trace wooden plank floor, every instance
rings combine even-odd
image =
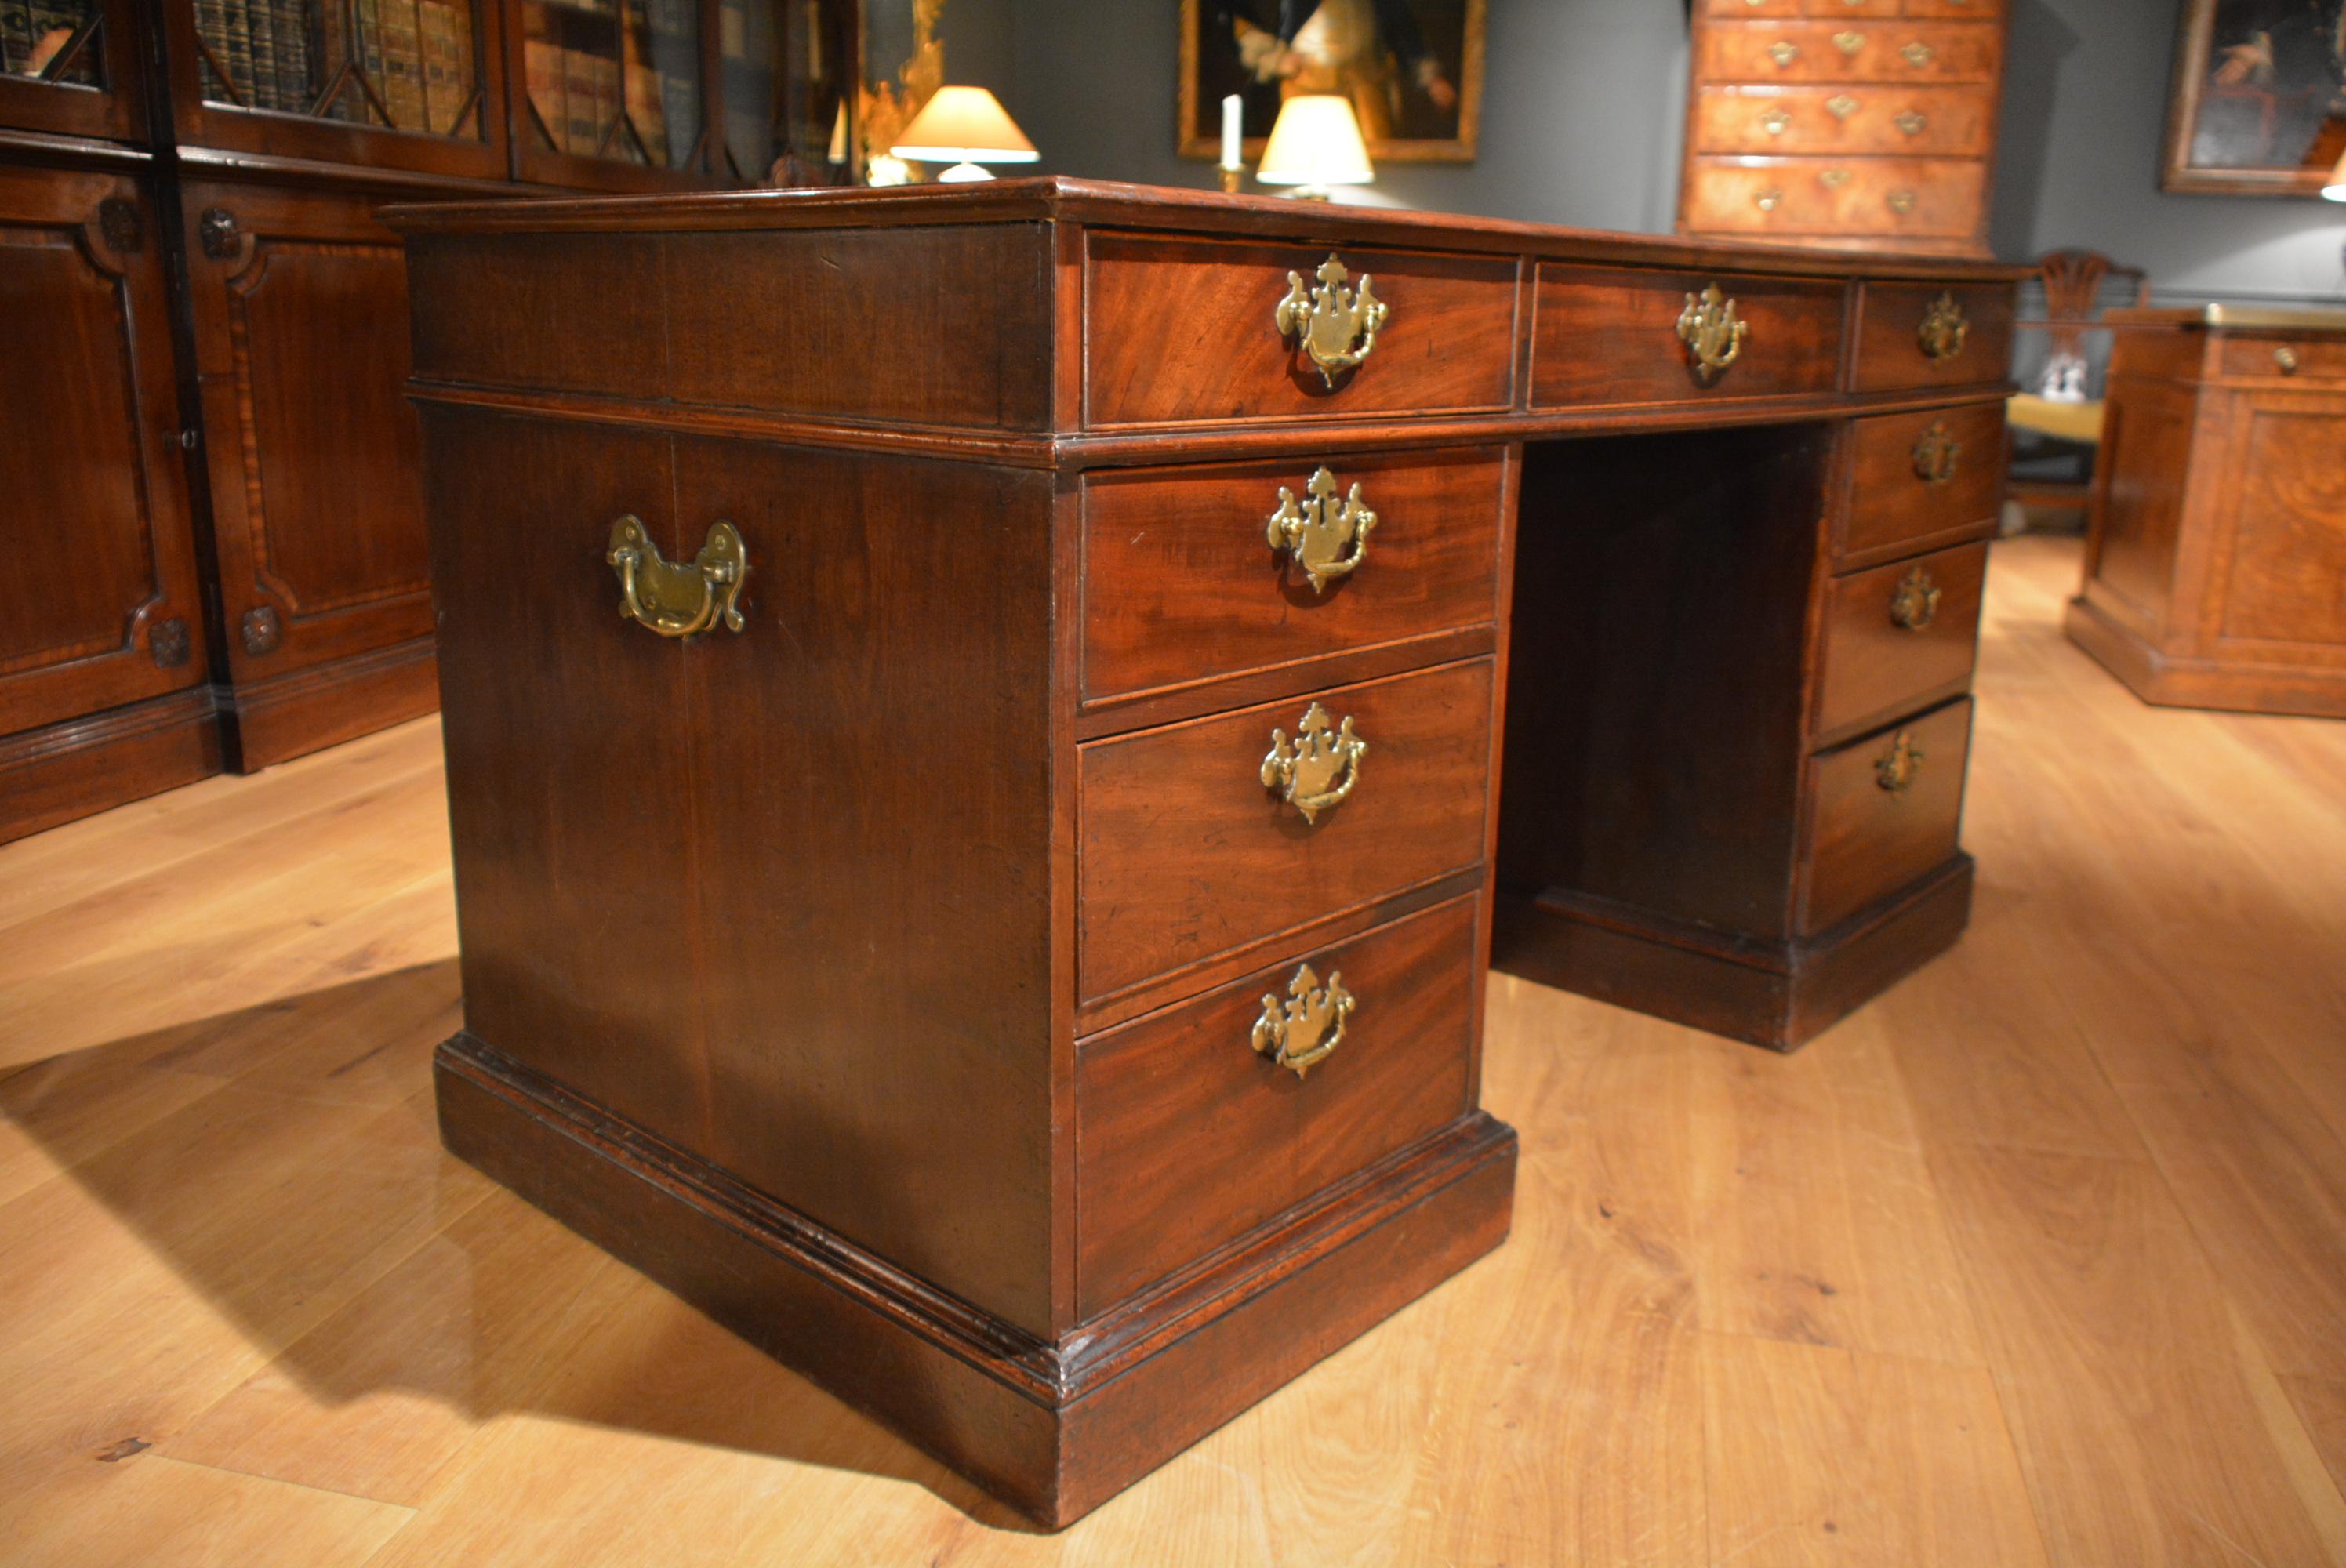
[[[217,779],[0,850],[0,1562],[31,1564],[1305,1563],[2346,1564],[2346,724],[2148,709],[2060,638],[2076,545],[2027,539],[1994,550],[1967,835],[1982,873],[1975,924],[1959,949],[1789,1060],[1499,977],[1494,983],[1487,1099],[1525,1139],[1515,1230],[1509,1246],[1057,1538],[1024,1532],[935,1466],[442,1155],[434,1143],[426,1055],[459,1016],[434,728],[417,724],[248,779]]]

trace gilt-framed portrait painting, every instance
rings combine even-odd
[[[2317,195],[2346,149],[2346,0],[2185,0],[2177,44],[2161,188],[2173,192],[2256,195]]]
[[[1485,0],[1181,0],[1181,51],[1178,108],[1182,156],[1211,158],[1219,156],[1222,99],[1234,92],[1241,97],[1246,157],[1259,158],[1284,97],[1302,93],[1338,94],[1351,99],[1374,160],[1465,162],[1474,158],[1483,83]]]

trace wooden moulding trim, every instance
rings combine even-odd
[[[1497,644],[1497,626],[1486,621],[1428,632],[1412,637],[1223,672],[1198,679],[1086,698],[1078,706],[1077,738],[1089,741],[1132,729],[1155,727],[1334,685],[1344,685],[1492,654]]]
[[[178,152],[178,161],[189,178],[205,180],[262,181],[272,183],[298,181],[305,185],[382,191],[386,196],[488,198],[503,191],[508,200],[516,187],[510,181],[472,177],[444,175],[214,148],[182,146]]]
[[[1280,1285],[1287,1277],[1513,1148],[1514,1132],[1478,1110],[1362,1170],[1068,1334],[1054,1345],[944,1292],[501,1054],[467,1033],[458,1033],[437,1048],[436,1065],[808,1274],[861,1307],[1049,1410],[1064,1410],[1211,1319]]]
[[[1502,891],[1501,898],[1557,916],[1792,980],[1902,915],[1909,907],[1930,899],[1945,883],[1970,874],[1972,857],[1959,850],[1951,860],[1850,915],[1835,926],[1809,938],[1772,939],[1746,936],[1678,920],[1595,895],[1551,888],[1527,896]]]
[[[241,715],[300,702],[321,692],[419,663],[428,663],[435,657],[435,638],[430,634],[352,657],[330,661],[260,679],[239,681],[220,687],[221,705]]]
[[[211,721],[218,710],[214,691],[210,687],[197,687],[0,738],[0,770],[21,767],[76,750],[117,743],[145,734]]]
[[[98,138],[0,127],[0,153],[10,159],[54,165],[100,168],[138,173],[152,165],[154,156],[148,150]]]
[[[1703,401],[1458,417],[1378,418],[1185,425],[1066,436],[1008,434],[943,426],[879,424],[801,418],[782,413],[597,396],[500,389],[419,379],[408,382],[408,396],[417,402],[481,409],[527,417],[656,429],[677,433],[747,438],[794,445],[935,457],[1016,467],[1061,470],[1276,456],[1297,451],[1399,450],[1503,443],[1557,436],[1749,425],[1916,412],[1999,400],[2014,389],[2006,382],[1885,392],[1808,395],[1728,403]]]
[[[1062,221],[1219,237],[1261,236],[1302,245],[1395,243],[1429,249],[1710,268],[1730,260],[1738,270],[1788,275],[2014,281],[2034,275],[2034,269],[1953,257],[1918,258],[1889,252],[1832,251],[1766,244],[1716,244],[1455,215],[1350,207],[1056,177],[994,180],[972,188],[916,187],[678,194],[637,200],[589,198],[393,209],[382,215],[393,228],[413,232],[747,229],[984,222]]]

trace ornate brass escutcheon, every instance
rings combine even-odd
[[[1949,291],[1943,291],[1926,309],[1918,329],[1917,338],[1921,351],[1934,361],[1943,362],[1961,352],[1967,338],[1968,323],[1963,309]]]
[[[1892,123],[1900,131],[1910,137],[1918,135],[1928,126],[1927,116],[1918,111],[1907,110],[1893,117]]]
[[[699,551],[689,563],[671,564],[663,559],[640,518],[626,514],[612,524],[606,561],[617,572],[622,615],[665,636],[683,637],[711,630],[720,622],[738,634],[746,624],[737,604],[749,569],[742,537],[729,521],[713,523]]]
[[[1767,52],[1772,60],[1780,67],[1787,67],[1799,57],[1800,51],[1797,46],[1788,41],[1780,41],[1770,46]]]
[[[1963,445],[1951,436],[1943,421],[1935,421],[1918,439],[1912,452],[1912,469],[1917,477],[1927,484],[1944,484],[1953,477]]]
[[[1315,272],[1320,285],[1308,290],[1300,274],[1289,272],[1290,290],[1275,310],[1275,325],[1282,337],[1295,337],[1331,389],[1337,372],[1352,368],[1367,359],[1374,348],[1377,333],[1387,319],[1388,306],[1374,297],[1369,274],[1362,275],[1357,290],[1346,288],[1349,272],[1332,253]]]
[[[1912,783],[1926,755],[1915,745],[1911,732],[1902,728],[1894,735],[1889,748],[1874,763],[1877,785],[1885,791],[1894,794],[1902,793]]]
[[[1315,593],[1323,592],[1328,583],[1351,574],[1364,561],[1367,539],[1378,522],[1377,514],[1362,504],[1361,484],[1355,483],[1341,503],[1337,496],[1338,481],[1325,465],[1318,467],[1306,486],[1307,499],[1300,502],[1287,485],[1279,487],[1280,507],[1269,517],[1266,536],[1273,551],[1285,551],[1302,567]]]
[[[1866,41],[1862,34],[1853,31],[1841,31],[1833,36],[1832,42],[1846,56],[1854,56],[1863,48]]]
[[[1344,801],[1359,780],[1361,761],[1369,747],[1354,731],[1354,720],[1349,716],[1334,726],[1321,704],[1313,701],[1301,718],[1297,735],[1291,742],[1282,729],[1274,728],[1271,748],[1263,759],[1260,776],[1264,788],[1278,790],[1283,800],[1298,809],[1308,824],[1316,824],[1317,814]]]
[[[1917,565],[1901,577],[1895,585],[1889,605],[1889,616],[1893,624],[1906,630],[1918,632],[1929,626],[1934,619],[1942,596],[1942,590],[1924,568]]]
[[[1825,108],[1838,119],[1846,120],[1861,107],[1860,100],[1847,94],[1839,94],[1826,101]]]
[[[1675,330],[1691,355],[1698,381],[1708,384],[1738,359],[1749,325],[1738,317],[1734,300],[1724,296],[1716,283],[1708,284],[1699,297],[1688,293]]]
[[[1347,1022],[1358,1004],[1342,986],[1340,972],[1332,972],[1323,987],[1309,963],[1300,967],[1287,987],[1287,1000],[1282,1002],[1277,993],[1266,993],[1261,999],[1263,1012],[1251,1029],[1251,1047],[1277,1065],[1290,1069],[1300,1078],[1336,1050],[1342,1041]]]

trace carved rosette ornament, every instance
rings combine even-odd
[[[262,606],[248,610],[241,617],[240,626],[242,643],[249,655],[260,656],[273,652],[280,643],[281,632],[279,617],[272,607]]]
[[[1371,275],[1362,274],[1357,290],[1346,287],[1350,274],[1332,252],[1316,271],[1319,287],[1307,289],[1300,273],[1289,272],[1290,290],[1275,309],[1275,325],[1282,338],[1294,338],[1332,391],[1337,374],[1364,362],[1373,350],[1377,334],[1388,317],[1388,307],[1373,296]]]
[[[149,632],[148,647],[151,660],[159,668],[177,668],[188,664],[190,655],[189,627],[183,618],[170,617],[156,622]]]
[[[1273,551],[1286,552],[1303,570],[1315,594],[1323,592],[1329,583],[1352,573],[1364,560],[1368,539],[1379,518],[1362,501],[1361,485],[1356,482],[1340,503],[1337,496],[1338,480],[1325,465],[1319,467],[1307,484],[1307,498],[1299,502],[1292,490],[1283,485],[1278,490],[1280,504],[1269,519],[1265,535]]]
[[[1341,1043],[1347,1023],[1358,1004],[1342,985],[1340,972],[1332,972],[1323,986],[1310,965],[1303,964],[1290,982],[1284,1002],[1277,993],[1265,993],[1261,999],[1261,1013],[1252,1028],[1250,1043],[1253,1050],[1301,1077],[1333,1053]]]
[[[239,253],[240,246],[240,228],[235,215],[224,208],[212,207],[204,210],[199,219],[199,242],[202,253],[209,258],[221,260],[233,260]]]
[[[144,249],[144,224],[138,207],[134,201],[121,198],[109,198],[99,202],[98,225],[101,238],[107,248],[119,254],[133,254]]]

